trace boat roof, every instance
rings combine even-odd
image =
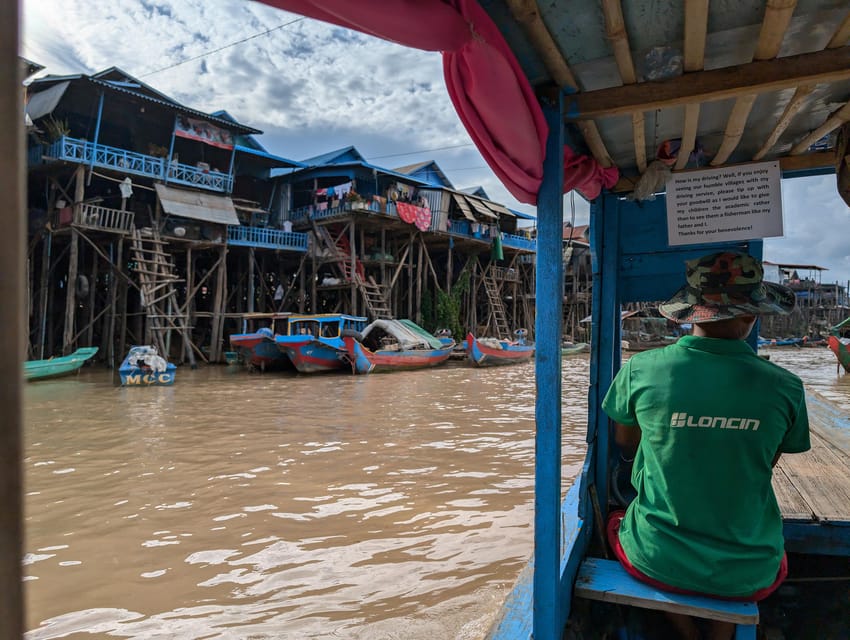
[[[538,92],[552,86],[568,90],[565,112],[573,146],[592,155],[603,167],[616,166],[622,175],[616,189],[629,190],[666,141],[681,141],[681,149],[695,149],[694,155],[679,154],[673,169],[685,169],[689,163],[716,166],[763,160],[780,160],[783,170],[805,170],[833,166],[834,131],[850,117],[850,47],[850,16],[846,2],[839,0],[810,0],[769,4],[760,0],[672,2],[602,0],[600,10],[588,11],[585,0],[564,0],[548,3],[528,3],[521,0],[493,0],[480,3],[505,38],[529,82]]]
[[[327,313],[325,314],[292,314],[289,319],[291,323],[301,321],[315,321],[340,320],[342,319],[367,322],[369,318],[344,314]]]

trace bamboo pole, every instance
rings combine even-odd
[[[790,124],[796,114],[805,106],[807,98],[814,92],[816,85],[802,85],[796,89],[794,94],[786,106],[782,115],[769,136],[758,152],[753,156],[753,160],[761,160],[770,150],[776,143],[781,135]]]
[[[804,153],[813,143],[850,120],[850,102],[848,102],[829,118],[819,127],[791,149],[790,155],[798,155]]]

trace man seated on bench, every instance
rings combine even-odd
[[[803,384],[797,376],[759,357],[745,341],[759,315],[791,313],[796,297],[790,288],[764,281],[761,262],[745,254],[727,252],[708,255],[686,263],[687,284],[658,310],[676,323],[694,323],[694,333],[667,347],[635,354],[621,367],[601,407],[615,423],[615,439],[624,457],[634,459],[631,480],[637,495],[625,511],[613,512],[608,522],[608,540],[621,563],[631,575],[662,590],[703,595],[730,600],[759,601],[775,590],[787,575],[781,516],[771,484],[772,469],[782,453],[802,452],[810,449],[808,421]],[[701,638],[694,618],[670,613],[671,621],[683,638]],[[712,620],[708,637],[719,640],[733,637],[734,624]]]

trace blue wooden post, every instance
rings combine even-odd
[[[177,119],[177,115],[175,113],[174,123],[168,154],[165,159],[164,170],[164,177],[163,175],[164,184],[167,184],[172,160],[176,134]]]
[[[763,240],[751,240],[748,245],[748,253],[759,260],[763,260]],[[758,338],[760,331],[760,320],[757,320],[751,332],[746,341],[757,353],[758,350]]]
[[[235,163],[236,146],[234,143],[233,147],[228,174],[229,183],[229,187],[226,192],[231,194],[233,187],[235,181],[233,175]]]
[[[91,170],[93,170],[97,151],[96,151],[99,139],[99,135],[102,119],[102,112],[104,101],[104,93],[102,90],[99,96],[97,116],[95,128],[90,166],[89,181],[91,178]]]
[[[536,378],[535,499],[533,606],[533,635],[535,640],[557,640],[561,638],[564,621],[560,606],[560,524],[561,450],[561,352],[563,304],[563,162],[564,136],[562,110],[563,96],[559,93],[541,102],[549,129],[543,180],[538,196],[538,225],[535,332],[537,345],[535,367]]]
[[[609,465],[609,433],[608,418],[601,410],[601,403],[620,364],[621,337],[620,304],[618,287],[619,255],[619,224],[620,202],[615,195],[602,195],[592,204],[590,221],[593,277],[591,334],[592,338],[589,400],[588,443],[595,442],[595,454],[594,477],[587,479],[595,484],[601,512],[605,514],[607,506]]]

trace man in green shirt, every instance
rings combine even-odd
[[[694,332],[668,347],[636,354],[621,367],[601,406],[615,423],[615,439],[625,457],[635,457],[631,479],[637,495],[624,514],[614,515],[609,523],[609,538],[619,559],[632,575],[663,589],[731,599],[760,600],[776,589],[787,574],[781,516],[771,484],[772,469],[781,455],[810,449],[808,423],[803,384],[797,376],[757,356],[745,341],[759,315],[790,313],[796,301],[792,290],[763,280],[762,263],[748,255],[724,251],[687,262],[687,285],[658,309],[664,316],[679,323],[694,323]],[[682,615],[671,619],[685,638],[699,637],[695,621]],[[730,638],[735,629],[730,623],[713,623],[710,638]]]

